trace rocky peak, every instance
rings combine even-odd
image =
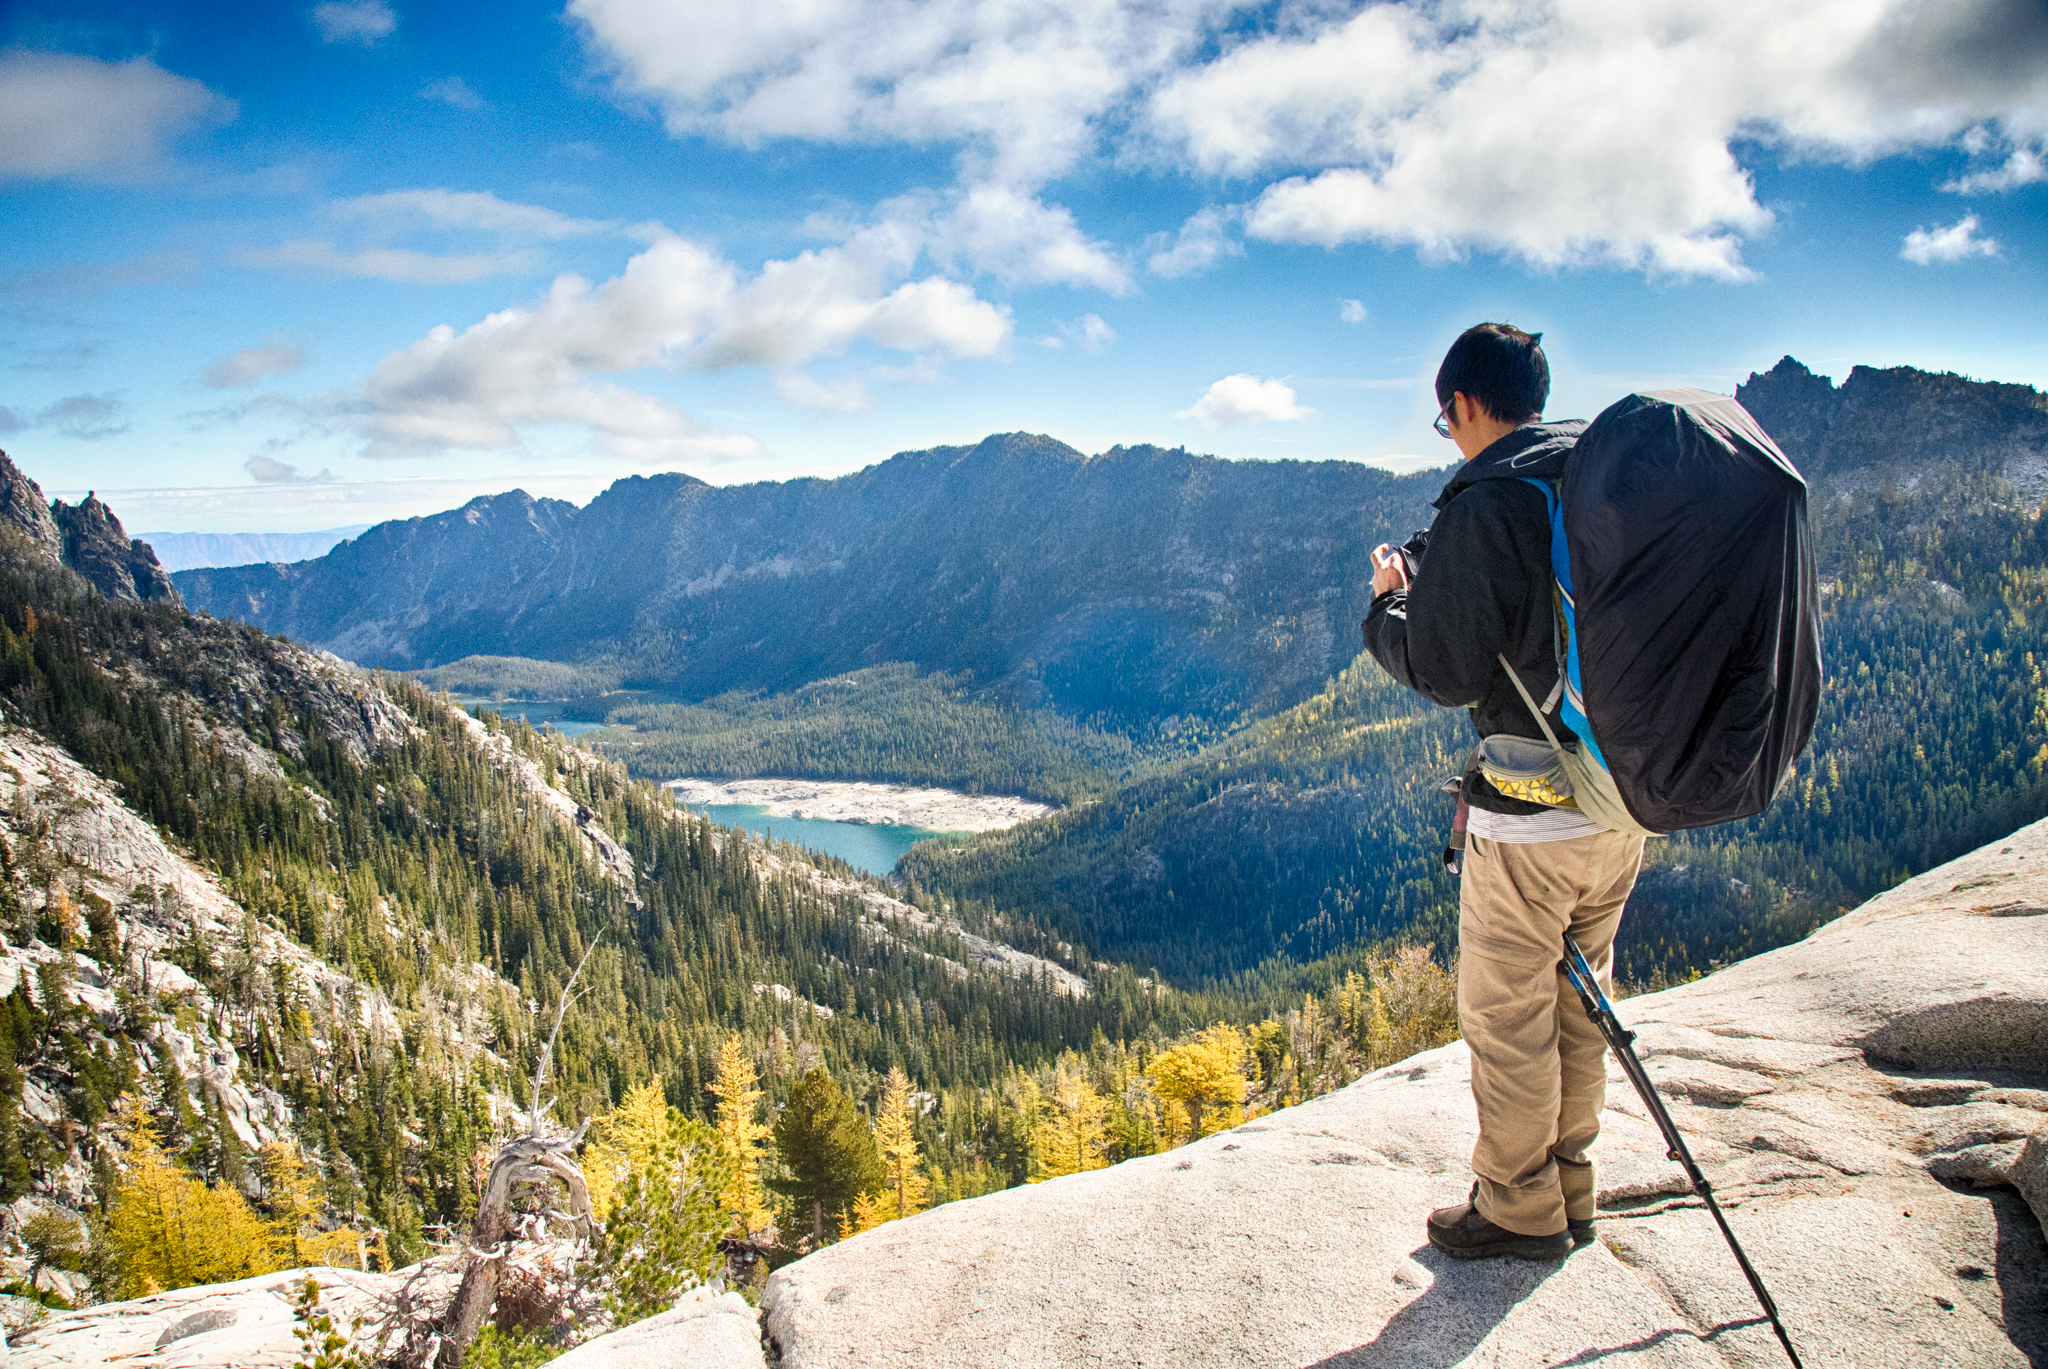
[[[56,561],[62,558],[63,538],[51,516],[40,487],[16,466],[4,451],[0,451],[0,522],[15,528]]]
[[[60,532],[62,562],[85,578],[109,599],[133,601],[165,600],[181,605],[179,595],[148,543],[129,538],[116,515],[90,491],[86,500],[74,507],[60,500],[53,503],[48,514],[55,532]]]

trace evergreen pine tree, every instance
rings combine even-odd
[[[772,1131],[777,1153],[790,1172],[790,1178],[771,1181],[771,1186],[788,1198],[800,1223],[808,1226],[814,1243],[824,1244],[828,1223],[837,1236],[840,1214],[849,1210],[859,1195],[882,1188],[887,1178],[874,1136],[851,1098],[823,1068],[812,1068],[793,1087]]]

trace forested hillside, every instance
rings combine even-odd
[[[0,1259],[44,1278],[38,1296],[96,1299],[335,1258],[391,1269],[475,1220],[491,1155],[530,1125],[537,1076],[562,1129],[597,1120],[584,1161],[614,1234],[578,1255],[609,1302],[588,1331],[706,1275],[723,1236],[782,1251],[926,1205],[1174,1145],[1276,1104],[1328,1089],[1450,1032],[1448,980],[1424,955],[1374,961],[1319,1002],[1183,992],[1088,958],[986,903],[954,910],[678,813],[664,792],[554,734],[467,713],[412,680],[364,672],[246,626],[189,614],[170,599],[109,599],[15,522],[0,527]],[[686,1228],[664,1226],[665,1165],[686,1151],[724,1186],[708,1196],[675,1177]],[[568,1341],[514,1319],[477,1344],[535,1362]],[[841,1149],[826,1152],[786,1116],[822,1118]],[[558,1004],[563,1028],[543,1077],[533,1072]],[[657,1228],[670,1259],[634,1254]],[[1007,934],[1058,961],[1002,945]]]
[[[1887,886],[2048,813],[2047,538],[2038,501],[2014,487],[2048,471],[2048,399],[2034,391],[1912,371],[1857,371],[1840,390],[1789,359],[1738,393],[1814,475],[1812,509],[1822,561],[1826,682],[1816,738],[1787,792],[1758,819],[1653,842],[1619,942],[1622,974],[1641,983],[1682,976],[1780,944]],[[1122,789],[1104,803],[1010,831],[913,850],[904,869],[923,884],[1012,907],[1100,955],[1151,964],[1183,982],[1241,981],[1249,992],[1326,981],[1362,946],[1392,934],[1450,943],[1457,887],[1439,868],[1451,801],[1435,789],[1472,743],[1462,712],[1433,708],[1391,686],[1363,656],[1321,695]]]

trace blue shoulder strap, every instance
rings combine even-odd
[[[1551,562],[1557,593],[1558,613],[1563,625],[1563,658],[1560,664],[1561,697],[1558,716],[1576,734],[1586,752],[1605,769],[1609,768],[1594,738],[1592,726],[1586,716],[1582,688],[1573,581],[1559,493],[1553,482],[1533,477],[1522,477],[1523,481],[1538,489],[1545,499],[1551,530]]]

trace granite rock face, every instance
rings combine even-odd
[[[116,515],[92,494],[77,507],[58,501],[46,505],[40,486],[19,469],[4,451],[0,451],[0,524],[19,532],[34,550],[78,573],[109,599],[134,602],[162,600],[183,605],[178,592],[148,543],[128,537]]]
[[[765,1325],[783,1369],[901,1364],[1267,1366],[1633,1365],[1766,1366],[1785,1362],[1731,1256],[1617,1070],[1599,1151],[1600,1239],[1562,1262],[1461,1264],[1438,1257],[1421,1236],[1425,1210],[1465,1198],[1474,1130],[1467,1051],[1460,1043],[1408,1060],[1339,1092],[1158,1157],[948,1206],[827,1249],[776,1273],[767,1290]],[[2048,1130],[2048,822],[1903,884],[1800,943],[1621,1007],[1648,1065],[1811,1366],[2023,1366],[2048,1360],[2042,1161]],[[601,1365],[600,1340],[581,1353]]]
[[[51,516],[39,486],[16,467],[4,451],[0,451],[0,522],[15,529],[54,560],[62,560],[63,538]]]
[[[295,1300],[306,1276],[313,1276],[321,1289],[321,1306],[342,1329],[379,1314],[381,1301],[398,1280],[393,1276],[322,1267],[273,1273],[231,1283],[182,1289],[125,1302],[54,1314],[33,1328],[10,1338],[5,1363],[18,1369],[50,1369],[117,1364],[133,1369],[217,1369],[223,1365],[253,1369],[291,1369],[303,1352],[293,1333]]]
[[[163,570],[148,544],[128,537],[119,520],[104,503],[89,493],[85,502],[73,507],[60,500],[53,504],[49,513],[62,536],[62,560],[110,599],[136,601],[166,600],[178,605],[182,603],[168,573]]]

